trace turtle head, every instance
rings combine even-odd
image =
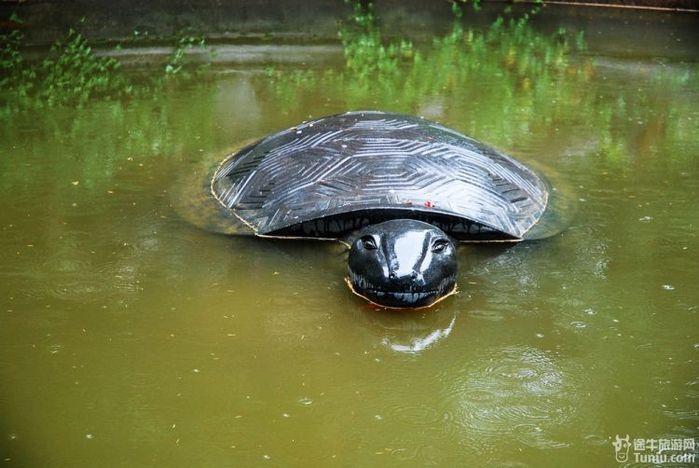
[[[349,273],[347,281],[352,291],[378,305],[394,308],[411,308],[426,307],[455,291],[457,270],[456,247],[452,239],[440,229],[428,223],[409,219],[396,219],[366,226],[352,235],[348,261]]]

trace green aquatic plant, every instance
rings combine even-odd
[[[30,77],[25,68],[25,62],[20,50],[20,46],[22,39],[21,33],[17,30],[13,30],[8,34],[0,35],[0,91],[8,89],[14,88],[27,81]],[[26,94],[27,90],[23,88],[19,93]]]
[[[187,52],[195,48],[204,49],[206,45],[205,38],[201,35],[182,34],[177,40],[174,48],[164,68],[165,78],[182,77],[190,78],[193,75],[200,74],[205,69],[201,66],[194,66],[187,58]]]
[[[458,122],[459,126],[477,132],[480,125],[500,125],[497,134],[508,141],[530,128],[514,129],[503,116],[526,113],[539,115],[529,123],[533,126],[549,113],[552,102],[576,104],[571,89],[586,78],[586,63],[571,63],[570,53],[584,47],[582,37],[560,30],[551,35],[540,33],[531,26],[531,17],[539,12],[538,6],[521,15],[515,15],[506,10],[487,28],[464,27],[465,10],[461,4],[453,3],[454,21],[450,31],[426,44],[415,44],[407,39],[387,40],[382,37],[380,25],[370,3],[365,5],[355,4],[352,15],[341,25],[339,33],[344,53],[344,65],[338,69],[278,69],[269,71],[260,86],[271,88],[281,103],[290,107],[303,106],[308,92],[317,93],[318,89],[342,90],[338,97],[347,109],[371,107],[422,114],[447,120],[450,107],[445,103],[460,103],[475,108],[478,102],[488,101],[487,109],[481,109],[478,117],[469,122]]]
[[[2,77],[0,81],[0,92],[5,99],[5,107],[13,110],[29,107],[52,107],[62,105],[81,105],[94,97],[119,98],[132,94],[133,88],[115,59],[97,55],[84,37],[72,28],[65,39],[56,41],[42,60],[35,62],[27,61],[22,53],[23,35],[17,30],[0,37],[0,69]]]
[[[474,11],[481,11],[481,0],[458,0],[452,2],[452,11],[456,18],[461,18],[463,13],[462,10],[461,5],[470,3]]]
[[[22,109],[74,105],[81,106],[95,98],[111,100],[137,96],[155,95],[166,83],[182,83],[201,76],[207,64],[193,64],[186,54],[195,47],[205,48],[204,37],[190,34],[182,35],[178,38],[165,66],[162,74],[152,74],[145,78],[126,73],[116,59],[96,53],[85,37],[74,29],[70,29],[66,37],[55,42],[42,60],[33,62],[26,59],[23,53],[23,36],[18,30],[0,36],[0,104],[6,114]]]
[[[349,21],[345,22],[339,30],[338,35],[342,43],[346,68],[349,72],[364,79],[376,73],[383,78],[394,75],[399,72],[401,63],[412,59],[414,55],[413,43],[405,39],[392,43],[384,44],[377,23],[373,3],[362,4],[357,2],[354,6],[354,11]]]
[[[668,89],[674,90],[671,96],[681,96],[683,89],[697,88],[697,67],[669,67],[665,73],[658,70],[633,72],[637,79],[633,86],[611,88],[605,84],[607,72],[596,64],[594,57],[586,53],[587,46],[583,33],[560,28],[551,33],[538,30],[530,20],[541,11],[539,4],[523,14],[515,14],[507,8],[487,27],[468,26],[468,16],[473,14],[467,4],[453,3],[454,21],[449,31],[427,42],[415,43],[404,37],[390,40],[383,37],[381,25],[370,4],[356,4],[350,16],[339,29],[345,59],[342,65],[328,68],[290,67],[271,69],[257,83],[259,95],[272,94],[283,111],[292,113],[299,109],[318,109],[318,95],[324,96],[328,107],[341,110],[372,108],[420,115],[437,120],[506,149],[520,145],[534,135],[556,142],[559,127],[576,129],[580,134],[569,140],[566,152],[597,151],[618,169],[628,163],[628,155],[636,152],[616,131],[620,122],[639,122],[639,139],[661,132],[682,132],[685,126],[663,124],[673,115],[685,112],[686,104],[679,98],[668,104]]]
[[[35,98],[51,106],[59,105],[82,104],[94,97],[119,98],[132,94],[133,89],[121,69],[120,65],[114,58],[98,56],[94,52],[92,48],[81,34],[71,29],[65,41],[58,41],[52,46],[48,56],[42,61],[36,69],[37,78]]]

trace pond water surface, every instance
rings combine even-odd
[[[584,48],[583,38],[560,39],[523,27],[505,34],[457,28],[432,42],[404,46],[395,61],[382,59],[374,43],[349,40],[330,64],[261,63],[220,66],[209,83],[172,90],[155,99],[92,103],[82,108],[18,113],[3,117],[0,142],[0,460],[11,466],[424,466],[615,466],[614,435],[648,439],[699,439],[699,238],[699,89],[696,64],[646,53],[642,43],[620,56]],[[460,250],[460,293],[425,311],[402,313],[378,311],[350,293],[344,283],[346,254],[334,243],[235,238],[211,233],[187,223],[178,212],[184,182],[243,142],[311,118],[354,109],[377,109],[425,116],[489,143],[537,167],[547,167],[572,203],[569,227],[557,237],[510,247],[465,244]]]

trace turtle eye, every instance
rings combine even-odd
[[[368,250],[373,250],[377,249],[377,245],[375,240],[373,236],[362,236],[360,240],[363,247]]]
[[[432,252],[436,253],[440,253],[444,251],[447,247],[449,245],[449,241],[446,239],[437,239],[432,245],[432,249],[431,247]]]

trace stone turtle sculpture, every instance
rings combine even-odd
[[[360,111],[330,116],[306,122],[266,137],[232,154],[219,165],[210,182],[211,193],[223,211],[233,215],[224,221],[226,233],[281,238],[310,238],[338,240],[349,246],[347,283],[353,292],[378,305],[393,308],[415,308],[429,306],[455,292],[458,271],[456,251],[458,242],[514,242],[553,234],[549,226],[540,229],[549,203],[549,187],[540,175],[516,160],[488,146],[434,122],[411,116],[373,111]]]

